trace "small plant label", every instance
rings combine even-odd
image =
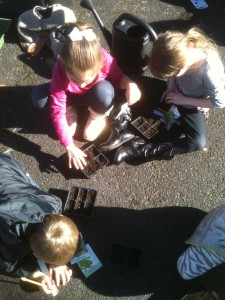
[[[86,244],[84,251],[88,251],[87,252],[89,255],[85,258],[77,263],[83,273],[86,278],[88,277],[96,271],[102,266],[101,262],[99,260],[92,249],[89,244]]]
[[[200,9],[204,9],[208,7],[208,4],[203,0],[191,0],[192,4],[196,7],[194,8]]]
[[[77,264],[83,273],[86,278],[88,277],[100,268],[102,265],[101,263],[92,249],[89,244],[85,244],[84,240],[81,234],[80,233],[81,239],[81,245],[80,250],[77,254],[70,262],[73,264],[77,263]]]

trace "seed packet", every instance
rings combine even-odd
[[[167,112],[166,111],[163,118],[166,124],[166,125],[167,130],[169,130],[174,123],[177,123],[178,118],[179,120],[180,114],[176,106],[174,105],[173,104]]]
[[[87,251],[88,255],[87,257],[81,260],[77,263],[82,272],[86,278],[88,277],[96,271],[102,266],[101,262],[99,260],[92,249],[89,244],[86,244],[85,247],[84,251]]]
[[[77,263],[77,264],[86,278],[88,277],[96,271],[102,266],[101,262],[99,260],[92,249],[89,244],[85,244],[85,243],[81,234],[80,233],[81,239],[81,244],[80,249],[76,256],[75,257],[71,259],[70,263],[73,264]]]

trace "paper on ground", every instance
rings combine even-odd
[[[192,4],[198,9],[204,9],[208,7],[208,4],[203,0],[191,0]]]

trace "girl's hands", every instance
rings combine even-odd
[[[126,93],[126,98],[129,106],[130,105],[131,105],[140,100],[141,96],[141,93],[136,83],[132,82],[129,82],[127,86]]]
[[[40,290],[47,294],[51,294],[56,288],[55,282],[54,284],[53,281],[51,281],[50,277],[40,271],[36,271],[32,276],[34,280],[42,284],[42,287],[40,287]]]
[[[56,286],[64,285],[70,281],[72,274],[72,270],[66,265],[60,266],[50,265],[49,267],[49,271],[50,279],[53,281],[55,281]]]
[[[66,147],[67,152],[69,161],[69,168],[72,168],[72,165],[74,165],[76,169],[80,169],[83,170],[83,169],[87,164],[85,158],[87,156],[84,152],[74,145],[70,145]]]
[[[165,102],[165,101],[167,94],[173,92],[173,90],[171,89],[166,89],[162,95],[161,98],[160,102]]]
[[[178,91],[176,88],[174,91],[168,90],[165,91],[162,96],[161,101],[166,103],[168,104],[172,104],[179,105],[186,104],[185,102],[187,101],[187,97],[186,97],[179,92]]]

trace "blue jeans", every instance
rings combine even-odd
[[[89,90],[84,95],[79,95],[67,92],[67,104],[78,107],[91,107],[96,113],[103,114],[109,110],[112,106],[114,102],[115,90],[111,83],[105,80],[98,82]],[[49,103],[49,90],[50,84],[48,83],[35,87],[33,90],[31,96],[33,104],[36,108],[40,110],[48,107]]]

